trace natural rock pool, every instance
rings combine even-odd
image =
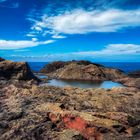
[[[123,86],[122,84],[110,81],[99,82],[87,81],[83,81],[69,80],[65,80],[51,79],[53,80],[49,80],[48,83],[40,84],[43,86],[47,85],[54,86],[62,87],[69,86],[84,88],[102,88],[109,89],[115,87],[123,87]]]

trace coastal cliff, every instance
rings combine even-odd
[[[22,80],[27,81],[31,80],[38,81],[40,80],[36,77],[35,77],[33,73],[32,73],[30,68],[26,62],[17,62],[9,61],[2,59],[1,60],[3,61],[0,61],[0,79],[3,80]]]

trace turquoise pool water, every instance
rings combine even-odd
[[[98,82],[88,81],[84,81],[68,80],[63,80],[51,79],[53,80],[49,80],[47,84],[46,82],[46,85],[55,86],[61,87],[70,86],[84,88],[102,88],[109,89],[115,87],[122,87],[124,86],[119,83],[114,82],[110,81]]]

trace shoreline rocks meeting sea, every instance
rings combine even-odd
[[[32,72],[28,64],[24,62],[18,62],[8,61],[0,58],[0,139],[5,140],[81,140],[139,140],[140,138],[140,79],[138,71],[130,74],[127,74],[120,70],[104,67],[104,66],[87,61],[71,61],[65,62],[59,61],[48,64],[39,72],[47,74],[48,78],[50,78],[73,80],[83,80],[104,81],[108,80],[122,83],[125,87],[117,87],[109,89],[98,88],[91,88],[87,89],[74,87],[63,87],[63,88],[52,86],[40,86],[41,79],[38,79]]]

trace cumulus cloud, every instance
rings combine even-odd
[[[32,41],[37,41],[39,39],[35,38],[32,38]]]
[[[113,56],[118,55],[123,55],[136,54],[140,54],[140,45],[132,44],[110,44],[106,46],[103,50],[98,51],[94,51],[78,52],[73,54],[84,56],[98,56],[109,55]]]
[[[45,14],[42,17],[41,21],[35,21],[35,23],[32,28],[33,29],[38,31],[39,28],[39,30],[43,29],[46,30],[50,29],[51,31],[55,33],[72,34],[84,34],[94,32],[115,32],[121,29],[131,27],[135,27],[140,26],[140,9],[134,10],[123,10],[117,9],[99,10],[86,11],[86,10],[79,9],[77,10],[73,10],[70,12],[66,12],[62,14],[59,14],[55,16],[49,16]]]
[[[60,35],[53,35],[52,38],[57,39],[61,39],[66,38],[66,36]]]
[[[28,37],[32,37],[36,36],[36,35],[32,33],[29,33],[25,35]]]
[[[41,42],[37,41],[36,37],[35,39],[34,37],[31,41],[25,40],[16,41],[10,40],[0,40],[0,50],[10,50],[21,49],[26,48],[33,47],[41,45],[50,44],[48,43],[52,43],[56,40],[39,41]]]

